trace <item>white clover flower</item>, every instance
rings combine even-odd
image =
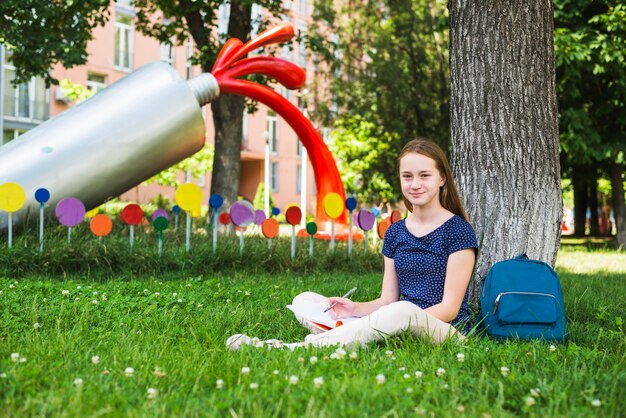
[[[423,374],[424,373],[420,371],[416,371],[414,374],[417,379],[418,379],[422,378]]]
[[[304,363],[305,359],[302,357],[300,357],[296,360],[300,363]]]
[[[40,328],[42,326],[37,322],[33,324],[33,327],[35,330]]]
[[[144,294],[148,294],[149,292],[149,290],[148,289],[144,289],[143,292]]]
[[[399,367],[398,370],[401,371],[405,371],[406,369],[406,367]]]
[[[406,393],[410,393],[409,394],[414,392],[414,389],[411,387],[410,387],[406,389]]]
[[[241,372],[242,375],[248,375],[250,372],[250,368],[248,367],[242,367]]]
[[[3,372],[4,373],[0,373],[0,378],[4,379],[7,378],[7,374]]]
[[[500,369],[500,371],[503,377],[507,377],[508,376],[510,371],[508,367],[504,366],[503,365]]]
[[[222,389],[224,385],[224,381],[221,379],[217,379],[216,382],[216,387],[219,391],[220,390]]]
[[[92,304],[97,305],[98,303],[99,302],[95,299],[93,299],[92,302]]]
[[[330,355],[330,359],[335,360],[339,359],[339,355],[338,357],[337,353],[331,353]]]
[[[438,368],[436,372],[436,375],[441,377],[441,376],[445,375],[446,371],[444,368]]]
[[[530,396],[525,398],[525,404],[530,407],[530,406],[534,406],[536,403],[536,399],[534,397]]]
[[[132,377],[134,374],[134,369],[131,367],[127,367],[125,370],[125,375],[128,377]]]
[[[106,301],[107,299],[106,293],[105,295],[104,293],[101,297],[102,302],[103,301]]]
[[[100,293],[98,291],[94,291],[93,294],[95,296],[96,296]]]
[[[47,302],[47,298],[43,298],[43,300],[42,300],[44,303]]]
[[[350,358],[350,359],[354,360],[358,358],[358,356],[357,352],[353,352],[355,351],[351,352],[349,356]]]
[[[460,362],[464,362],[465,358],[465,355],[462,353],[458,353],[457,356],[457,361]]]
[[[154,399],[157,397],[158,393],[157,389],[153,388],[148,388],[147,393],[147,398],[150,399]]]
[[[26,357],[20,357],[19,362],[21,363],[25,363],[27,361]]]
[[[79,387],[83,385],[83,380],[80,378],[75,378],[73,382],[75,386]]]
[[[340,348],[337,348],[335,352],[337,355],[338,359],[343,359],[346,355],[347,354],[345,350],[343,348],[339,347]]]
[[[318,362],[318,358],[315,356],[311,356],[309,360],[310,364],[314,365],[315,364]]]
[[[177,303],[182,303],[183,301],[182,297],[181,299],[180,297],[177,301],[179,302]]]
[[[250,291],[246,290],[245,293],[246,296],[250,296],[251,295]]]
[[[403,375],[403,376],[404,379],[408,379],[412,376],[410,374],[406,373]]]
[[[250,389],[254,390],[258,389],[258,383],[253,383],[255,382],[251,383],[250,382],[249,388],[250,386]]]
[[[197,303],[197,308],[202,308],[203,306],[203,304],[199,303],[198,305]]]
[[[279,370],[274,370],[273,373],[275,375],[279,375]]]
[[[77,288],[77,290],[81,290],[82,288],[82,286],[78,285]]]
[[[15,287],[15,285],[11,284],[9,286],[10,289],[14,289]]]
[[[79,297],[75,297],[74,301],[78,302],[80,299]]]
[[[557,349],[555,345],[551,345],[550,344],[549,349],[551,352],[555,352]]]
[[[92,364],[99,364],[100,360],[100,357],[96,355],[97,356],[92,356],[91,360]]]
[[[293,375],[289,377],[289,384],[292,385],[296,385],[298,383],[299,379],[297,376]]]
[[[323,377],[317,377],[313,379],[313,383],[315,388],[317,389],[321,387],[322,386],[324,382]]]
[[[388,358],[391,358],[393,355],[393,351],[389,350],[387,350],[386,353],[385,353]]]
[[[596,407],[600,407],[601,405],[601,401],[598,399],[593,399],[591,402],[591,406]]]
[[[465,411],[465,409],[464,405],[460,404],[458,406],[457,404],[456,410],[460,413],[464,413]]]
[[[175,292],[171,295],[175,298],[178,296],[177,292]]]
[[[530,389],[530,392],[531,396],[535,397],[535,398],[540,396],[540,390],[537,388],[533,389]]]
[[[160,292],[155,292],[154,294],[155,296],[159,296],[160,294]]]
[[[70,294],[69,290],[62,290],[62,295],[64,296],[68,296]]]
[[[377,384],[381,385],[385,383],[386,380],[384,375],[383,374],[379,374],[377,375],[376,376],[376,380]]]
[[[18,362],[20,357],[19,353],[15,352],[16,353],[12,353],[10,357],[13,362]]]

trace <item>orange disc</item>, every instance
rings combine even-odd
[[[392,224],[400,220],[401,220],[402,216],[400,211],[396,210],[393,210],[390,215],[391,223]]]
[[[277,220],[273,218],[268,218],[262,223],[261,227],[263,235],[267,238],[273,238],[277,236],[279,231],[279,224]]]
[[[384,236],[391,223],[390,219],[386,218],[379,223],[377,227],[377,230],[379,238],[384,239]]]
[[[111,232],[112,228],[112,221],[107,215],[103,214],[96,214],[92,219],[90,223],[90,228],[94,235],[101,237],[106,236]]]

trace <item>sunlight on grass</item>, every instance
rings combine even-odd
[[[575,249],[577,250],[563,250],[559,252],[556,265],[557,271],[566,270],[571,273],[584,274],[610,273],[615,274],[623,274],[626,279],[626,253],[620,253],[605,251],[588,251]]]

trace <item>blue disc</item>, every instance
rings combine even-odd
[[[271,212],[272,212],[273,217],[274,216],[276,216],[280,214],[280,209],[276,207],[273,207]]]
[[[210,207],[216,209],[220,208],[223,204],[223,199],[221,195],[217,194],[212,194],[209,199],[209,203]]]
[[[373,210],[372,211],[375,217],[378,217],[380,213],[380,212],[379,208],[375,207],[371,209]]]
[[[356,208],[357,204],[357,200],[353,197],[346,198],[345,205],[349,212],[353,211]]]
[[[178,205],[174,204],[172,208],[172,212],[177,215],[181,212],[181,208]]]
[[[37,202],[42,203],[42,204],[47,202],[50,198],[50,193],[47,189],[43,188],[40,188],[36,190],[35,194],[35,198]]]

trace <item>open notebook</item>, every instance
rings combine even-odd
[[[337,319],[333,319],[330,314],[330,311],[324,313],[324,311],[328,306],[325,304],[313,304],[289,305],[285,306],[296,314],[304,318],[315,327],[321,330],[326,331],[355,320],[359,318],[356,317],[350,317]]]

